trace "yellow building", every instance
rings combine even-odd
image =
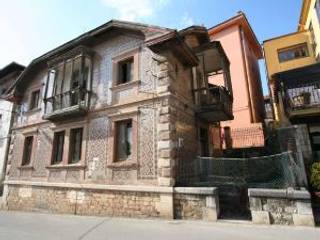
[[[314,53],[318,61],[319,59],[320,61],[320,0],[304,0],[303,3],[299,22],[298,29],[299,32],[307,30],[309,30],[311,35],[311,41]]]
[[[313,151],[316,158],[320,159],[320,61],[320,0],[304,0],[302,6],[297,32],[292,33],[267,40],[264,41],[263,46],[267,72],[270,93],[275,119],[280,125],[301,124],[306,124],[308,127]]]

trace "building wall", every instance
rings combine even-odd
[[[40,88],[43,95],[46,78],[47,69],[41,69],[31,76],[27,84],[24,88],[24,94],[19,111],[15,118],[8,167],[8,180],[21,180],[46,182],[107,184],[154,185],[174,186],[179,159],[186,161],[196,157],[198,144],[197,135],[197,124],[195,120],[191,84],[191,68],[185,67],[169,52],[159,55],[154,53],[149,49],[143,46],[143,40],[139,37],[120,35],[104,42],[94,47],[95,54],[93,63],[92,96],[90,110],[87,116],[55,122],[43,120],[44,108],[43,102],[40,109],[28,111],[32,91]],[[58,166],[51,165],[52,148],[54,131],[66,130],[65,140],[64,159],[68,157],[68,145],[70,128],[83,127],[84,131],[80,164],[72,165],[63,163]],[[128,161],[120,162],[114,162],[113,151],[114,147],[115,121],[129,118],[133,120],[133,151],[132,156]],[[116,87],[112,85],[114,61],[120,56],[124,56],[134,51],[137,57],[138,81]],[[34,135],[34,140],[31,166],[21,167],[24,138],[29,135]],[[180,139],[181,145],[176,144]]]
[[[231,127],[231,129],[237,129],[234,134],[238,134],[234,140],[234,147],[239,148],[245,147],[260,146],[264,146],[264,140],[256,142],[253,145],[247,145],[247,144],[236,139],[241,139],[241,134],[249,132],[254,132],[254,135],[259,137],[255,139],[263,139],[262,123],[264,118],[264,108],[261,81],[259,69],[258,60],[245,34],[243,44],[244,48],[242,52],[242,39],[240,27],[236,24],[217,33],[211,34],[210,39],[220,41],[227,56],[230,62],[230,69],[234,100],[233,103],[233,110],[234,120],[221,122],[221,127]]]
[[[320,20],[317,15],[315,8],[316,0],[307,0],[309,1],[304,0],[304,2],[310,2],[309,8],[305,9],[306,13],[306,17],[305,21],[301,27],[299,27],[299,31],[308,30],[310,26],[310,24],[312,24],[314,31],[315,38],[317,45],[316,49],[315,50],[315,55],[319,60],[320,54]]]
[[[287,35],[273,39],[265,41],[264,44],[264,52],[266,65],[267,69],[270,92],[272,99],[276,98],[274,90],[275,86],[274,80],[272,76],[276,73],[286,71],[305,66],[316,63],[316,62],[310,40],[310,32],[306,31],[296,33]],[[284,62],[280,62],[278,56],[278,50],[296,45],[304,43],[307,43],[308,48],[309,56]],[[280,105],[273,101],[274,116],[277,121],[281,121],[285,118],[283,112],[280,108]]]
[[[276,73],[285,71],[305,66],[312,64],[316,62],[310,42],[310,34],[307,30],[303,32],[300,32],[269,40],[265,41],[263,45],[264,45],[264,51],[269,80],[272,81],[272,75]],[[307,43],[309,55],[309,57],[301,58],[288,61],[280,63],[278,56],[278,50],[300,44]]]

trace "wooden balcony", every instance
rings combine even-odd
[[[62,120],[66,118],[82,116],[86,114],[88,110],[89,104],[90,91],[85,89],[78,88],[59,94],[57,94],[51,97],[44,99],[45,107],[45,113],[43,117],[44,119],[53,121],[58,120]]]
[[[194,90],[194,92],[197,104],[196,107],[196,113],[197,117],[210,123],[229,120],[233,119],[232,105],[233,101],[230,93],[225,87],[209,84],[209,88],[202,88]]]

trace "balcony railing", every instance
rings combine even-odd
[[[296,85],[292,87],[286,86],[283,91],[284,99],[284,105],[287,113],[289,117],[304,116],[318,114],[320,113],[320,81],[315,81],[317,82],[313,82]]]
[[[194,90],[195,97],[196,103],[196,108],[197,116],[209,122],[216,122],[229,120],[233,119],[232,106],[233,100],[231,95],[229,91],[225,87],[209,84],[209,88],[201,88]]]
[[[77,88],[65,92],[60,94],[57,94],[51,97],[44,99],[45,106],[45,110],[44,119],[54,120],[56,119],[60,119],[65,117],[74,116],[84,115],[87,111],[88,107],[88,102],[90,95],[90,91],[82,88]]]

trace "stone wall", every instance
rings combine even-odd
[[[8,210],[43,212],[65,214],[105,216],[116,216],[140,218],[160,217],[170,219],[200,219],[210,221],[216,221],[219,210],[217,196],[215,188],[182,188],[160,187],[136,186],[73,184],[43,183],[13,182],[7,183],[5,191],[4,203],[1,208]]]
[[[292,225],[314,226],[314,219],[311,206],[310,193],[304,190],[282,189],[249,189],[248,191],[249,197],[251,214],[253,223],[262,224],[269,224]]]

